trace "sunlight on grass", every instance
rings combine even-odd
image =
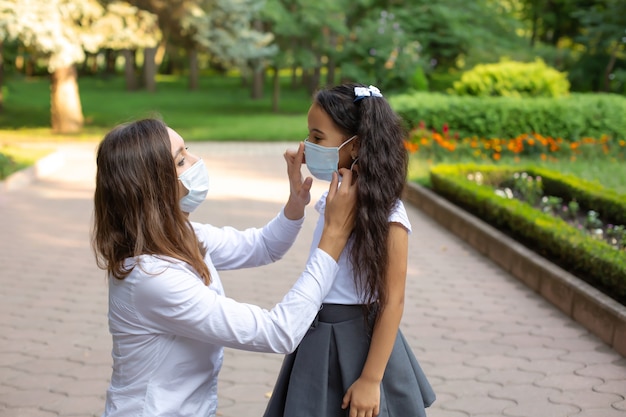
[[[619,193],[626,195],[626,164],[608,159],[586,160],[579,159],[575,161],[562,160],[552,161],[548,162],[530,158],[523,158],[518,161],[506,158],[497,162],[487,163],[483,165],[514,165],[525,166],[532,165],[561,172],[570,174],[589,181],[595,182],[604,187],[616,190]],[[434,163],[428,159],[421,158],[416,153],[410,156],[409,171],[408,180],[427,186],[430,184],[429,173],[429,169]],[[469,158],[461,161],[456,160],[450,163],[478,163],[478,161]]]
[[[55,150],[50,147],[40,147],[13,145],[0,145],[0,180],[5,178],[11,174],[34,164],[40,159],[53,152]]]

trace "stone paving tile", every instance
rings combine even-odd
[[[41,408],[35,408],[22,407],[18,408],[12,408],[0,409],[0,417],[51,417],[58,416],[58,413],[40,409]]]
[[[603,345],[600,346],[596,345],[596,349],[590,350],[579,350],[570,352],[562,356],[560,359],[589,365],[594,364],[602,364],[618,362],[622,363],[621,367],[625,370],[624,376],[626,379],[626,368],[624,368],[624,359],[617,356],[613,350]]]
[[[442,408],[453,411],[457,411],[468,412],[470,416],[477,414],[491,414],[496,413],[502,410],[506,410],[513,403],[512,401],[480,397],[478,398],[465,397],[447,402]]]
[[[400,326],[439,397],[428,411],[428,417],[609,417],[626,415],[626,369],[624,359],[594,336],[464,242],[409,205],[407,211],[414,230],[410,238],[405,313]],[[0,417],[100,416],[111,371],[111,343],[107,325],[107,288],[104,273],[96,268],[89,242],[93,192],[94,144],[62,146],[66,163],[58,172],[24,188],[0,195],[0,230],[12,239],[0,241]],[[205,158],[213,182],[208,200],[194,215],[196,220],[243,228],[262,225],[280,210],[288,192],[282,154],[287,144],[193,144],[194,150]],[[282,361],[282,356],[226,349],[224,366],[220,376],[219,417],[261,416]],[[270,308],[290,286],[305,264],[317,215],[309,209],[302,231],[293,249],[279,263],[252,270],[221,273],[228,296]],[[311,197],[315,201],[327,186],[315,181]]]
[[[552,388],[570,391],[575,391],[588,389],[589,390],[593,389],[593,387],[603,382],[603,379],[586,377],[573,374],[562,374],[558,375],[550,375],[536,381],[535,384],[540,387]]]
[[[610,393],[617,394],[626,399],[626,391],[624,383],[626,381],[623,379],[621,380],[617,380],[605,381],[593,387],[594,391],[605,393]]]
[[[549,359],[541,360],[537,360],[529,361],[528,363],[520,364],[519,368],[524,371],[533,372],[546,373],[548,372],[553,375],[558,374],[572,374],[579,369],[583,368],[585,364],[581,364],[560,360]]]
[[[439,409],[435,407],[436,408],[430,409],[428,411],[428,417],[467,417],[471,415],[467,412],[455,411]]]
[[[62,402],[67,396],[63,394],[53,393],[45,389],[36,389],[21,390],[16,390],[8,395],[2,395],[0,398],[0,403],[5,405],[8,409],[23,408],[33,408],[35,409],[40,408],[44,405],[48,405],[48,406]]]
[[[499,370],[489,369],[490,371],[482,375],[477,376],[476,379],[481,382],[490,383],[496,383],[502,386],[521,384],[531,384],[546,375],[544,373],[534,372],[529,372],[517,369],[501,369]]]
[[[581,409],[582,410],[586,410],[596,408],[598,405],[613,404],[623,399],[621,396],[614,394],[610,394],[600,393],[588,390],[582,390],[580,391],[571,391],[555,393],[549,397],[550,401],[556,404],[572,405]]]
[[[624,410],[608,409],[605,407],[601,408],[583,410],[579,413],[570,415],[573,417],[624,417]]]

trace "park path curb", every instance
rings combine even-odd
[[[493,261],[601,339],[620,354],[626,358],[626,307],[607,296],[573,275],[522,245],[476,217],[468,213],[432,191],[415,183],[407,183],[404,192],[404,199],[475,248],[479,252]]]
[[[64,157],[62,152],[58,150],[38,160],[36,163],[29,167],[12,174],[0,182],[0,192],[10,191],[21,188],[31,183],[37,179],[43,178],[49,175],[61,167],[64,163]]]

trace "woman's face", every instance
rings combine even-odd
[[[195,155],[188,152],[183,139],[178,133],[171,128],[167,127],[168,132],[171,145],[171,151],[175,164],[178,177],[179,176],[197,162],[200,158]],[[187,194],[188,191],[179,180],[179,194],[181,197]]]
[[[351,137],[342,132],[335,124],[330,116],[318,105],[315,102],[310,108],[308,114],[308,125],[309,135],[307,140],[313,143],[326,147],[338,147]],[[357,141],[354,140],[339,150],[339,168],[349,168],[352,164],[353,159],[357,154]]]

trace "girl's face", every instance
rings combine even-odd
[[[167,127],[168,132],[171,145],[171,151],[175,164],[178,177],[200,159],[200,158],[188,152],[183,139],[178,133],[171,128]],[[179,180],[178,184],[179,190],[179,196],[184,196],[189,192]]]
[[[326,147],[339,147],[352,136],[344,133],[337,127],[329,115],[318,105],[315,102],[310,108],[308,114],[308,126],[309,134],[307,140],[313,143]],[[357,137],[339,150],[339,168],[350,168],[353,160],[357,155],[358,146]]]

